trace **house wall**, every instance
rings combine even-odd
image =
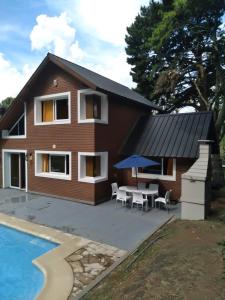
[[[176,181],[156,180],[138,178],[138,181],[141,182],[151,183],[155,183],[159,184],[159,194],[164,197],[165,192],[168,190],[172,189],[171,198],[173,200],[179,200],[181,196],[181,175],[187,171],[191,166],[194,162],[196,160],[190,159],[184,159],[180,158],[176,159]],[[132,177],[132,175],[131,170],[120,171],[123,173],[121,182],[120,180],[120,185],[136,185],[136,178]]]
[[[111,193],[111,184],[112,182],[120,180],[122,173],[117,171],[113,166],[117,162],[122,159],[118,154],[120,149],[125,142],[129,134],[132,130],[136,123],[140,115],[146,114],[146,107],[143,111],[143,107],[138,106],[133,104],[128,105],[121,101],[119,101],[119,97],[111,96],[109,98],[109,126],[101,126],[100,124],[96,124],[96,129],[95,133],[96,137],[95,143],[96,151],[108,151],[109,157],[109,166],[108,183],[102,182],[96,184],[96,199],[100,199],[105,197],[105,196],[109,197]]]
[[[78,201],[94,204],[109,196],[109,189],[113,171],[111,166],[109,169],[109,181],[105,181],[97,184],[78,182],[78,152],[86,152],[109,151],[109,166],[118,160],[117,157],[118,150],[130,129],[139,116],[145,112],[146,108],[140,107],[136,105],[127,105],[123,104],[119,101],[119,97],[109,96],[109,124],[77,124],[77,90],[83,88],[88,88],[84,84],[74,78],[53,64],[49,63],[27,94],[25,101],[27,105],[27,139],[1,139],[1,149],[27,149],[29,154],[32,153],[32,160],[28,164],[28,190],[45,194],[63,197]],[[34,126],[34,97],[65,92],[71,91],[71,124],[44,125]],[[34,150],[71,151],[72,155],[72,180],[64,180],[39,177],[35,176],[35,165],[34,161],[35,157]],[[58,86],[53,86],[53,80],[57,78]],[[17,119],[16,112],[14,121]]]

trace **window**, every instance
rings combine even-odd
[[[25,134],[25,120],[24,113],[17,121],[9,131],[8,134],[10,136],[24,136]]]
[[[46,151],[35,151],[35,175],[38,176],[54,178],[62,179],[66,179],[70,180],[71,178],[71,153],[69,152],[60,152],[56,151],[52,152]]]
[[[152,158],[153,160],[158,162],[160,164],[159,165],[142,168],[138,168],[138,174],[137,174],[139,178],[159,179],[166,180],[176,180],[176,160],[172,158]],[[132,175],[133,177],[135,176],[135,172],[133,169]]]
[[[79,90],[78,93],[78,123],[99,123],[108,124],[108,102],[107,95],[104,94],[90,89],[87,89],[83,90]]]
[[[2,130],[2,138],[5,139],[15,139],[26,138],[26,103],[24,103],[24,111],[21,115],[11,127],[9,130]]]
[[[86,176],[93,177],[101,176],[101,157],[99,156],[86,156]]]
[[[106,152],[79,152],[78,155],[78,180],[84,182],[95,183],[107,180],[108,178],[108,153]]]
[[[58,124],[70,123],[70,93],[68,92],[66,93],[54,94],[45,96],[37,97],[35,98],[34,103],[34,117],[35,125],[39,125]]]
[[[99,95],[95,95],[94,94],[90,95],[85,95],[86,114],[86,119],[101,119],[101,97]]]

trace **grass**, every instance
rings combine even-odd
[[[94,300],[127,299],[131,300],[146,299],[183,299],[198,300],[225,299],[225,223],[225,190],[215,195],[216,200],[212,204],[212,213],[207,221],[187,221],[177,220],[169,224],[141,245],[136,253],[130,256],[97,286],[84,297],[85,300]],[[146,247],[152,240],[156,241],[148,247]],[[162,238],[155,240],[158,236],[162,236]]]

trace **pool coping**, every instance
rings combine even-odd
[[[0,213],[0,224],[5,225],[18,230],[59,244],[59,246],[33,260],[32,263],[38,267],[44,273],[44,285],[40,292],[36,297],[35,300],[47,300],[51,299],[58,300],[64,300],[68,298],[71,292],[73,285],[73,272],[69,264],[65,259],[67,257],[74,252],[88,244],[90,240],[63,232],[52,228],[37,224]]]

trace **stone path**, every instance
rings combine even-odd
[[[74,277],[74,282],[72,291],[69,299],[73,300],[73,297],[77,295],[89,284],[99,275],[121,257],[126,254],[126,251],[107,245],[98,243],[91,240],[87,245],[81,248],[69,256],[66,260],[70,265],[73,271]]]

